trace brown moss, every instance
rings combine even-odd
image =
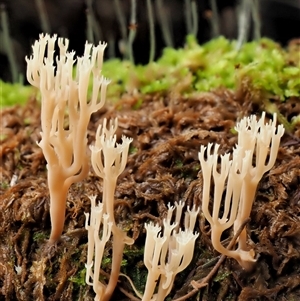
[[[143,226],[146,221],[160,222],[166,213],[168,203],[184,200],[188,206],[201,205],[202,181],[198,153],[200,145],[215,141],[221,145],[220,152],[230,151],[236,142],[236,136],[232,131],[237,119],[258,112],[259,107],[249,101],[243,102],[240,95],[226,90],[219,90],[211,93],[196,93],[186,100],[176,94],[147,96],[140,107],[136,109],[137,97],[126,95],[114,106],[108,106],[93,116],[89,128],[89,143],[93,142],[96,129],[103,118],[119,117],[118,138],[123,134],[134,139],[125,172],[120,176],[115,198],[116,220],[136,241],[135,247],[128,250],[124,257],[127,261],[122,271],[142,284],[145,269],[141,264],[145,232]],[[53,248],[47,247],[47,240],[50,230],[49,207],[49,196],[46,177],[45,161],[41,151],[35,142],[39,139],[39,104],[34,100],[30,100],[25,107],[15,107],[3,111],[0,118],[1,122],[0,167],[1,178],[0,199],[0,300],[93,300],[92,289],[81,283],[84,279],[80,276],[84,270],[87,237],[84,229],[85,213],[90,211],[90,202],[86,195],[96,194],[101,201],[102,183],[91,171],[87,180],[71,186],[68,197],[65,230],[61,241]],[[299,186],[300,147],[298,126],[292,133],[284,136],[275,167],[261,180],[247,230],[259,255],[255,271],[247,274],[232,260],[227,260],[219,271],[218,275],[203,292],[203,300],[290,300],[299,300],[300,292],[300,231]],[[190,290],[189,281],[203,278],[211,268],[207,263],[218,255],[213,250],[210,242],[209,228],[201,215],[197,228],[201,235],[196,244],[195,256],[193,263],[185,273],[176,278],[176,284],[171,296],[178,298]],[[300,114],[299,99],[278,105],[283,115],[289,120],[294,116]],[[118,289],[113,300],[127,300]],[[108,260],[103,275],[104,282],[111,266]],[[121,278],[120,287],[131,290],[126,281]],[[109,259],[112,244],[108,243],[105,255]],[[15,185],[10,187],[11,178],[17,176]]]

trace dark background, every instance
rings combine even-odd
[[[9,22],[8,26],[15,55],[18,66],[18,73],[25,75],[26,66],[24,56],[31,54],[31,45],[43,30],[40,15],[37,5],[38,0],[0,0],[1,10],[6,12]],[[82,54],[84,44],[87,38],[87,0],[43,0],[49,24],[49,32],[71,39],[69,49],[74,49],[78,55]],[[258,0],[260,5],[261,35],[269,37],[285,45],[291,39],[300,37],[300,0]],[[109,43],[108,51],[105,52],[107,57],[122,57],[122,40],[119,23],[117,17],[114,0],[92,0],[92,13],[95,18],[100,34],[100,39]],[[134,44],[134,58],[136,63],[147,63],[149,58],[149,27],[146,0],[137,0],[137,32]],[[174,47],[179,47],[183,45],[187,30],[184,12],[184,0],[163,0],[163,13],[169,21],[172,33]],[[230,39],[237,39],[237,16],[236,7],[239,2],[235,0],[217,0],[219,19],[219,33]],[[211,9],[209,0],[196,1],[198,17],[198,30],[197,39],[201,44],[213,37],[211,26]],[[0,35],[0,78],[6,81],[11,81],[11,74],[2,35]],[[158,19],[158,13],[155,5],[156,1],[152,1],[154,13],[156,44],[156,57],[161,56],[161,51],[165,45]],[[127,33],[128,35],[130,20],[130,0],[119,0],[123,12],[126,19]],[[251,23],[248,39],[252,39],[253,24]],[[1,33],[3,29],[0,24]]]

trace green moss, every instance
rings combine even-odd
[[[135,263],[129,268],[131,269],[126,270],[124,274],[125,274],[133,281],[134,285],[136,288],[140,293],[144,292],[147,279],[148,273],[147,269],[141,264],[143,263]]]
[[[117,102],[124,93],[134,94],[139,91],[139,100],[132,105],[132,109],[139,109],[143,102],[143,95],[157,93],[163,94],[171,91],[188,97],[191,93],[210,91],[217,88],[223,87],[234,90],[241,89],[249,94],[251,100],[260,104],[263,109],[267,110],[269,99],[274,98],[285,101],[290,97],[300,97],[300,47],[295,43],[285,49],[273,41],[265,38],[244,44],[240,50],[236,50],[236,41],[229,41],[223,37],[219,37],[200,46],[193,36],[188,36],[184,47],[179,49],[165,48],[161,57],[157,61],[144,66],[134,65],[130,62],[116,59],[106,61],[103,66],[103,75],[112,81],[108,87],[107,96],[108,101]],[[12,85],[1,82],[1,107],[17,103],[24,103],[34,89],[17,84]],[[282,121],[291,128],[299,120],[298,116],[291,124],[284,120]],[[92,85],[90,85],[90,93]]]
[[[85,268],[83,269],[78,272],[73,276],[69,278],[70,281],[79,286],[85,286],[86,284],[85,278],[86,276],[86,270]]]
[[[112,262],[110,257],[104,257],[102,260],[102,262],[101,267],[104,268],[109,267],[107,266],[111,265],[111,261]]]
[[[144,248],[143,247],[141,248],[137,248],[133,246],[128,246],[126,245],[123,253],[128,257],[131,259],[134,258],[141,256],[143,256],[144,252]]]
[[[248,78],[250,82],[252,89],[264,92],[266,92],[271,95],[275,95],[283,100],[287,97],[296,96],[300,96],[300,63],[297,65],[289,65],[290,63],[288,59],[288,53],[275,44],[271,44],[269,40],[263,39],[259,45],[259,54],[257,51],[253,51],[252,48],[256,46],[254,42],[246,44],[243,48],[251,48],[247,51],[252,51],[256,56],[257,58],[248,64],[243,66],[237,73],[241,80]],[[265,40],[269,43],[267,48],[266,46]]]
[[[2,181],[1,183],[0,181],[0,185],[1,189],[5,190],[9,188],[10,186],[8,182],[6,181]]]
[[[2,142],[6,140],[7,139],[7,135],[5,134],[0,133],[0,142]]]
[[[183,167],[183,161],[179,159],[176,159],[175,162],[175,166],[179,168]]]
[[[141,106],[143,102],[143,99],[139,98],[141,99],[138,99],[136,103],[134,104],[132,108],[135,110],[138,110]]]
[[[44,241],[48,238],[48,234],[42,231],[37,231],[39,232],[34,232],[33,237],[33,241],[34,241],[38,243],[40,243]]]
[[[231,275],[231,272],[230,271],[226,271],[220,270],[222,271],[219,271],[217,275],[213,280],[215,282],[221,282],[229,276]]]
[[[24,104],[33,93],[34,95],[34,90],[35,89],[30,86],[24,86],[20,84],[16,83],[12,84],[10,83],[6,83],[0,80],[0,109],[17,104]]]
[[[110,90],[110,95],[115,97],[137,89],[143,94],[168,92],[169,90],[178,88],[180,93],[191,93],[195,91],[209,91],[216,88],[223,87],[235,90],[241,83],[246,81],[251,88],[267,95],[275,95],[282,100],[292,96],[300,96],[300,60],[297,56],[297,47],[284,49],[271,40],[264,38],[260,40],[244,44],[240,51],[236,51],[236,42],[227,40],[223,37],[217,38],[201,46],[196,41],[193,36],[188,36],[185,47],[180,49],[166,48],[158,61],[144,66],[134,66],[129,62],[124,62],[117,60],[105,62],[103,69],[104,75],[112,79]],[[180,87],[183,81],[188,81],[184,87]]]
[[[107,92],[107,96],[113,100],[117,100],[125,91],[125,83],[126,83],[128,79],[128,75],[132,69],[132,66],[130,62],[122,61],[118,59],[113,59],[105,62],[105,66],[103,69],[103,75],[107,78],[111,80],[111,83],[108,88]]]
[[[193,166],[193,170],[197,172],[200,170],[200,164],[196,164]]]
[[[29,118],[25,118],[24,121],[24,125],[30,125],[31,123],[31,118],[27,117]]]

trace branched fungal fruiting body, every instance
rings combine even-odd
[[[97,111],[105,104],[106,90],[109,81],[101,76],[101,72],[103,60],[103,54],[106,44],[100,43],[96,46],[86,43],[83,57],[77,57],[76,77],[73,76],[74,58],[74,52],[67,52],[69,40],[41,34],[39,40],[33,44],[33,54],[30,58],[26,58],[27,64],[27,78],[30,84],[40,89],[41,95],[41,141],[37,144],[41,147],[47,163],[48,175],[48,185],[50,193],[50,210],[51,226],[50,243],[56,242],[61,236],[64,225],[67,194],[71,184],[82,180],[87,176],[89,167],[89,159],[86,152],[87,148],[87,128],[91,114]],[[93,85],[91,101],[87,99],[88,85],[91,77]],[[59,49],[59,56],[53,57],[56,39]],[[55,68],[54,61],[57,63]]]
[[[199,211],[194,208],[191,211],[188,207],[185,218],[185,230],[179,229],[178,228],[184,204],[181,202],[175,203],[175,207],[168,206],[168,211],[167,218],[163,220],[163,229],[159,226],[152,223],[144,224],[147,231],[145,246],[144,262],[148,270],[148,275],[144,294],[141,299],[144,301],[152,300],[159,301],[163,301],[171,291],[176,275],[185,269],[190,263],[193,257],[195,242],[199,234],[197,233],[193,233],[196,219]],[[175,222],[171,224],[172,214],[176,206],[176,213]],[[157,285],[157,294],[153,294]]]
[[[232,226],[235,234],[242,224],[250,215],[258,183],[264,174],[273,167],[277,156],[280,140],[284,133],[284,128],[280,124],[276,129],[276,114],[274,114],[273,120],[265,125],[265,113],[263,113],[261,118],[257,121],[255,116],[248,117],[241,120],[235,128],[238,133],[238,143],[232,154],[232,160],[229,159],[229,154],[221,155],[221,164],[219,172],[217,169],[219,155],[217,154],[219,145],[215,145],[213,152],[211,143],[207,147],[201,146],[199,154],[199,158],[202,168],[203,184],[202,210],[205,217],[211,226],[211,232],[212,244],[217,251],[225,255],[236,259],[243,268],[250,269],[255,261],[254,255],[254,250],[249,250],[247,243],[247,236],[246,229],[243,229],[238,240],[238,248],[235,250],[227,250],[221,243],[221,236],[224,231]],[[211,179],[214,178],[214,185],[213,206],[212,211],[210,214],[209,206]],[[252,165],[252,159],[255,152],[256,154],[255,166]],[[225,186],[226,190],[224,201],[222,202]],[[222,216],[220,213],[222,207],[223,209]],[[266,162],[269,153],[268,163]]]
[[[117,119],[110,121],[108,126],[105,118],[103,124],[98,126],[96,137],[95,145],[90,146],[91,152],[91,160],[93,168],[96,174],[103,179],[103,194],[101,207],[105,216],[107,216],[107,221],[103,222],[104,229],[107,222],[113,237],[112,250],[112,262],[110,278],[107,287],[100,283],[93,286],[97,296],[96,300],[106,301],[109,300],[117,284],[121,266],[125,244],[130,245],[134,243],[133,239],[129,238],[123,230],[117,226],[114,216],[114,195],[117,183],[118,176],[124,171],[127,161],[129,146],[133,139],[122,136],[122,143],[120,144],[116,143],[116,137],[115,133],[117,129],[118,125]],[[94,258],[95,256],[94,275],[93,282],[98,282],[101,260],[103,253],[99,253],[95,248]],[[91,258],[88,258],[89,262],[91,262]],[[101,290],[96,289],[101,286]],[[98,227],[97,234],[98,235],[99,228]],[[94,249],[92,245],[90,249]],[[97,260],[97,267],[95,266]]]

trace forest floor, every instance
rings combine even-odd
[[[133,138],[126,168],[119,178],[115,196],[115,212],[119,226],[128,229],[128,235],[135,239],[135,244],[125,249],[122,272],[130,277],[142,293],[147,271],[143,263],[143,248],[145,240],[144,223],[151,221],[161,223],[167,212],[167,205],[183,200],[187,206],[201,206],[202,190],[202,174],[198,158],[199,146],[211,143],[220,143],[219,153],[231,152],[237,141],[237,136],[232,130],[239,119],[255,113],[259,118],[262,110],[258,105],[254,105],[240,94],[221,89],[210,93],[197,93],[187,98],[172,94],[147,96],[140,106],[137,97],[126,95],[116,104],[107,106],[92,116],[88,131],[88,144],[94,144],[96,128],[106,118],[119,117],[118,139],[123,135]],[[97,195],[97,201],[102,199],[102,182],[91,169],[87,179],[71,186],[68,197],[64,234],[58,245],[45,255],[43,250],[50,232],[49,197],[47,182],[46,163],[41,150],[36,143],[40,138],[40,103],[33,98],[24,107],[18,106],[5,109],[1,112],[0,122],[0,173],[1,177],[0,196],[0,300],[28,301],[33,300],[93,300],[94,294],[91,287],[85,284],[85,269],[87,245],[87,235],[84,212],[90,212],[90,195]],[[246,272],[232,259],[226,259],[208,285],[186,300],[222,301],[227,300],[300,300],[300,124],[290,133],[286,132],[283,136],[275,165],[260,181],[247,229],[250,244],[255,250],[257,261],[252,272]],[[208,224],[200,212],[196,227],[199,233],[192,263],[187,269],[176,277],[175,284],[168,300],[175,300],[192,290],[191,281],[205,277],[217,262],[219,255],[212,247]],[[285,102],[273,102],[287,119],[300,114],[300,100],[295,98]],[[134,293],[126,278],[121,277],[112,301],[130,300]],[[103,282],[110,269],[111,242],[106,248],[103,266]],[[225,245],[233,234],[227,231],[224,235]]]

